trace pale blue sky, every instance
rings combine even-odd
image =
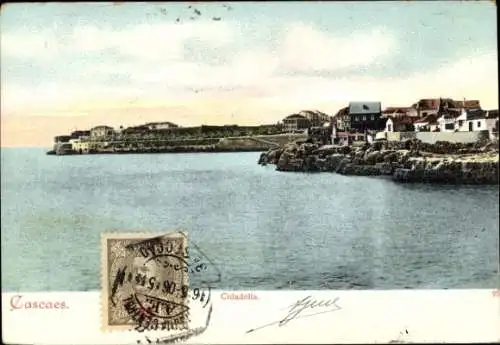
[[[219,3],[192,4],[206,17],[221,16],[223,20],[244,23],[243,28],[245,39],[230,46],[225,50],[244,49],[249,46],[273,46],[279,38],[279,29],[288,22],[299,22],[310,24],[326,32],[341,36],[348,35],[354,30],[382,26],[395,35],[398,46],[385,63],[361,69],[354,67],[336,71],[335,75],[348,75],[360,73],[388,77],[428,71],[452,60],[482,52],[496,52],[496,12],[493,4],[488,1],[468,2],[450,1],[423,1],[402,2],[326,2],[320,3],[292,2],[246,3],[232,4],[234,10],[228,11]],[[14,33],[19,30],[35,31],[56,27],[59,33],[69,36],[76,25],[94,25],[122,30],[143,23],[146,19],[151,23],[173,22],[176,17],[190,18],[193,14],[186,3],[167,3],[162,6],[158,4],[137,3],[128,5],[92,4],[56,4],[43,5],[29,4],[17,4],[4,7],[2,15],[2,33]],[[43,81],[52,70],[43,65],[31,64],[6,55],[1,62],[10,67],[5,71],[7,79],[14,78],[25,83]],[[186,59],[196,61],[201,60],[213,63],[224,63],[223,54],[205,49],[195,42],[188,42],[186,48]],[[61,74],[71,73],[72,64],[60,70]],[[110,50],[105,58],[111,62],[116,58]],[[160,7],[168,10],[167,16],[160,13]],[[93,57],[101,56],[98,52]]]
[[[311,2],[227,3],[233,7],[230,12],[220,3],[138,3],[115,5],[108,3],[91,3],[11,4],[3,7],[1,18],[2,40],[2,113],[7,114],[54,112],[59,106],[80,103],[104,104],[108,102],[162,106],[185,106],[186,99],[196,100],[201,108],[204,101],[236,102],[269,114],[278,110],[282,113],[298,107],[330,107],[324,111],[331,112],[344,103],[357,98],[381,100],[385,106],[411,103],[415,98],[440,96],[478,98],[489,107],[497,107],[496,8],[490,1],[332,2]],[[203,14],[198,18],[187,5],[197,7]],[[251,116],[241,111],[241,121],[249,121]],[[233,108],[228,113],[237,117],[239,112]],[[223,17],[220,22],[212,21],[211,17]],[[174,23],[177,16],[183,19],[179,24]]]

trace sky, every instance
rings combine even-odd
[[[479,99],[484,109],[498,109],[498,79],[496,9],[492,1],[309,2],[256,2],[86,3],[6,4],[1,9],[1,146],[50,146],[55,135],[103,124],[117,127],[135,125],[151,121],[169,121],[185,126],[208,124],[233,124],[250,125],[276,122],[290,114],[307,109],[317,109],[332,115],[352,101],[381,101],[383,106],[409,106],[421,98]]]

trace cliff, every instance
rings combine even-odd
[[[334,172],[345,175],[374,176],[386,175],[392,177],[394,181],[403,182],[447,183],[464,184],[499,184],[499,175],[498,142],[479,142],[472,144],[466,144],[443,142],[438,142],[434,144],[426,144],[416,140],[401,142],[377,142],[360,146],[336,146],[332,145],[320,146],[310,143],[296,144],[288,144],[279,148],[269,150],[261,154],[259,164],[275,164],[278,171],[311,172]]]

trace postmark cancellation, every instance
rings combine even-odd
[[[124,330],[130,330],[140,328],[151,329],[152,324],[154,329],[171,330],[187,329],[189,320],[189,301],[187,237],[187,232],[170,232],[163,235],[140,233],[106,233],[101,236],[101,327],[103,331]]]

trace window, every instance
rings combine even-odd
[[[371,119],[373,122],[374,118],[374,115],[371,115]]]
[[[479,121],[477,121],[477,128],[480,128],[481,126],[481,122]]]
[[[427,116],[427,112],[422,112],[422,116]]]
[[[449,123],[445,124],[445,129],[449,130],[453,130],[454,128],[454,124],[452,123]]]
[[[463,120],[459,120],[458,125],[461,127],[462,126],[464,121]]]
[[[390,124],[387,125],[388,132],[392,132],[392,125]]]
[[[366,116],[363,116],[363,121],[366,121]]]

